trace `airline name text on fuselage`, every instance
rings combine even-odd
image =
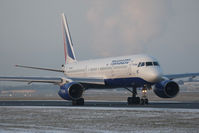
[[[118,60],[112,60],[111,65],[118,65],[123,64],[127,64],[132,60],[130,59],[122,59]]]

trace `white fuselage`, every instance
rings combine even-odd
[[[150,83],[154,83],[159,82],[162,75],[162,72],[160,67],[156,59],[150,56],[146,55],[133,55],[129,56],[125,56],[112,58],[108,58],[91,60],[81,61],[73,63],[67,64],[63,68],[65,72],[63,73],[68,77],[74,77],[72,78],[79,77],[102,78],[105,79],[120,79],[135,78],[139,78],[145,81]]]

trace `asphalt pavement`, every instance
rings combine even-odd
[[[163,101],[159,102],[155,101],[151,101],[149,104],[145,105],[128,105],[127,102],[118,102],[100,101],[85,101],[85,103],[84,107],[122,107],[120,108],[125,107],[125,108],[127,107],[132,108],[136,107],[147,108],[175,108],[192,109],[199,109],[199,103],[197,102],[185,102],[167,101]],[[23,101],[19,100],[21,101],[0,101],[0,106],[64,106],[69,107],[67,106],[72,106],[71,102],[58,100],[56,101],[42,100],[44,101],[37,100],[33,101],[29,100],[27,101]]]

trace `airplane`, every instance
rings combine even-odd
[[[148,99],[146,94],[147,90],[151,90],[153,85],[153,90],[156,95],[162,98],[172,98],[176,96],[179,92],[180,88],[178,84],[173,79],[188,77],[194,77],[199,76],[199,73],[173,74],[168,75],[164,75],[160,66],[158,62],[154,57],[144,54],[133,55],[116,57],[110,58],[97,59],[81,61],[77,61],[75,54],[71,37],[68,26],[67,20],[63,12],[61,16],[62,20],[63,32],[64,46],[65,64],[59,69],[55,69],[38,67],[19,65],[15,65],[18,67],[33,69],[49,71],[60,72],[64,74],[64,77],[0,77],[0,81],[4,81],[27,82],[28,84],[35,83],[51,83],[60,86],[58,93],[60,97],[66,100],[72,101],[72,105],[84,105],[84,101],[83,94],[86,90],[91,89],[104,89],[123,88],[127,90],[133,94],[127,98],[127,102],[129,105],[136,104],[148,104]],[[143,95],[141,97],[137,96],[137,91],[140,87]]]

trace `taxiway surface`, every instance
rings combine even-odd
[[[41,97],[37,98],[28,97],[24,98],[0,98],[0,133],[36,133],[34,132],[43,133],[107,133],[133,132],[138,133],[142,132],[147,133],[171,133],[169,132],[178,133],[198,133],[199,129],[198,125],[199,121],[199,92],[182,92],[177,97],[170,99],[163,99],[159,98],[153,94],[149,92],[150,102],[148,105],[127,105],[126,99],[129,95],[129,93],[108,91],[103,92],[99,91],[90,91],[85,94],[85,106],[72,106],[71,102],[69,102],[55,98],[57,100],[42,100]]]
[[[136,107],[143,108],[175,108],[192,109],[199,109],[199,102],[185,102],[167,101],[162,101],[158,102],[156,101],[152,101],[147,105],[127,105],[127,102],[118,102],[100,101],[85,101],[85,103],[84,107],[118,107],[124,108],[122,107],[129,108],[138,108]],[[55,101],[51,101],[47,100],[43,101],[32,101],[28,100],[30,101],[0,101],[0,106],[57,106],[70,107],[72,106],[71,102],[63,101],[58,101],[60,100]]]

